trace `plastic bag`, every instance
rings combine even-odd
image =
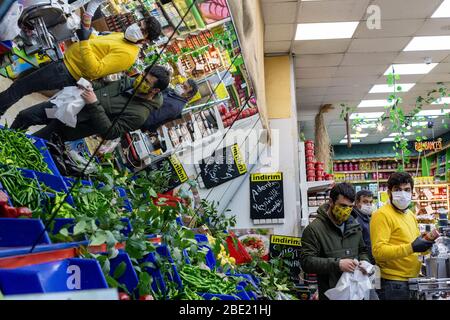
[[[12,40],[18,36],[21,31],[18,25],[18,21],[22,13],[23,9],[23,5],[16,1],[11,6],[6,14],[0,22],[0,41]]]
[[[85,102],[81,96],[83,90],[75,86],[70,86],[64,88],[53,97],[51,98],[50,102],[56,106],[50,109],[46,109],[46,114],[49,119],[57,119],[66,125],[70,127],[75,128],[77,123],[77,114],[85,107]],[[87,88],[92,85],[86,80],[82,78],[78,82],[82,87]]]
[[[372,281],[369,276],[373,271],[373,265],[365,261],[362,262],[362,267],[366,270],[368,274],[364,274],[359,267],[352,273],[348,272],[344,272],[338,282],[335,288],[330,289],[325,292],[325,295],[331,300],[370,300],[373,287],[372,285]]]

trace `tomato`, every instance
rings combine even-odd
[[[119,295],[119,300],[131,300],[130,296],[127,294],[123,292],[120,292]]]
[[[223,115],[226,114],[228,110],[227,109],[224,105],[222,105],[218,107],[219,113]]]
[[[144,295],[140,297],[139,300],[154,300],[153,296],[151,295]]]

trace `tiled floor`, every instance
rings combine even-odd
[[[11,124],[14,120],[17,114],[22,110],[47,100],[48,98],[40,94],[33,94],[23,98],[15,104],[1,117],[0,121],[0,125],[4,125],[6,123]],[[0,91],[6,90],[12,82],[12,81],[1,76],[0,77]],[[41,126],[36,126],[34,127],[30,127],[29,132],[33,132]]]

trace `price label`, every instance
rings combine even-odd
[[[216,58],[211,58],[210,61],[211,64],[215,64],[216,65],[220,64],[220,60]]]
[[[428,215],[429,214],[433,214],[434,211],[433,210],[431,206],[432,205],[428,205],[425,209]]]
[[[203,71],[205,69],[205,65],[203,64],[196,64],[196,70],[201,71]]]
[[[430,191],[432,190],[426,189],[423,191],[426,196],[428,200],[432,200],[433,198],[433,193]]]

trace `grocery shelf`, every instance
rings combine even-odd
[[[335,171],[334,174],[355,174],[360,173],[358,174],[365,173],[376,173],[376,171]]]
[[[381,169],[377,171],[376,170],[360,171],[335,171],[334,174],[352,174],[371,173],[390,173],[397,172],[397,169]],[[415,171],[418,169],[416,168],[405,168],[404,171]]]
[[[319,208],[320,207],[308,207],[308,210],[310,215],[316,213]]]
[[[420,187],[418,188],[423,187],[447,187],[448,184],[444,183],[446,184],[430,184],[418,185],[413,186],[415,187]]]
[[[441,199],[425,200],[417,200],[415,199],[411,201],[416,202],[447,202],[447,199]]]
[[[332,186],[335,182],[332,180],[327,180],[323,181],[315,181],[307,182],[307,185],[308,191],[316,191],[325,190]]]

